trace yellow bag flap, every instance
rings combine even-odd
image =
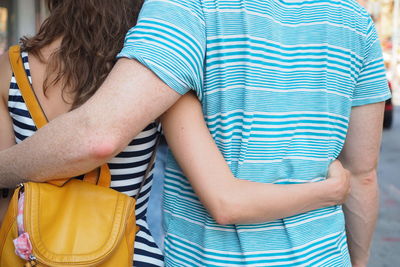
[[[53,266],[64,266],[68,265],[79,266],[92,266],[105,260],[110,253],[119,243],[123,236],[129,211],[134,208],[134,199],[111,189],[90,184],[79,180],[73,179],[61,188],[47,183],[25,183],[25,198],[24,219],[25,229],[30,235],[34,254],[40,262]]]

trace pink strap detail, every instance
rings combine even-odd
[[[30,256],[32,253],[32,246],[29,238],[29,234],[25,232],[23,222],[24,197],[24,193],[22,193],[19,198],[18,203],[18,210],[17,219],[18,231],[19,237],[13,240],[13,241],[15,248],[15,253],[20,257],[23,259],[28,261]]]
[[[21,194],[20,194],[18,202],[18,208],[17,219],[18,231],[18,235],[20,235],[25,232],[23,222],[23,218],[24,200],[24,193],[23,193]]]
[[[23,259],[28,261],[30,256],[32,253],[32,246],[29,238],[29,234],[27,233],[23,233],[17,238],[13,240],[13,241],[15,248],[15,252],[17,255]]]

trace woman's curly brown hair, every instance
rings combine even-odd
[[[40,60],[44,61],[43,57],[40,52],[42,48],[50,44],[58,38],[62,38],[61,47],[54,52],[47,62],[46,76],[43,86],[44,93],[51,86],[61,83],[63,87],[68,89],[68,93],[75,93],[75,98],[72,104],[72,108],[77,108],[91,97],[104,81],[116,61],[116,56],[123,46],[124,36],[129,29],[136,24],[138,14],[144,0],[47,0],[50,16],[45,20],[37,34],[30,38],[25,37],[21,39],[22,45],[22,50],[36,55]],[[63,89],[63,99],[65,93],[65,89]]]

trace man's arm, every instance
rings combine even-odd
[[[70,177],[84,173],[102,164],[118,153],[149,123],[155,119],[177,101],[180,95],[166,85],[151,71],[136,61],[120,58],[104,83],[92,98],[79,108],[63,115],[48,124],[22,143],[0,152],[0,187],[9,187],[27,179],[35,181],[45,181],[50,179]]]
[[[345,203],[344,208],[349,249],[353,266],[366,266],[368,261],[373,233],[374,231],[378,213],[378,194],[377,171],[377,165],[380,148],[383,118],[384,102],[382,102],[363,106],[353,107],[346,142],[339,158],[345,168],[349,170],[351,175],[351,192],[349,198]]]

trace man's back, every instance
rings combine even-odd
[[[138,25],[129,36],[121,56],[134,57],[151,69],[172,88],[181,93],[193,88],[201,99],[208,127],[235,176],[241,179],[269,183],[300,183],[317,181],[325,178],[328,164],[338,156],[343,146],[347,131],[351,107],[382,101],[388,97],[379,44],[371,21],[366,12],[353,1],[287,1],[279,0],[257,1],[190,1],[178,0],[166,1],[148,0],[145,5]],[[243,264],[258,266],[350,266],[342,209],[338,206],[318,210],[272,222],[254,225],[218,225],[200,203],[171,155],[167,167],[165,194],[166,263],[175,266],[235,266]]]

